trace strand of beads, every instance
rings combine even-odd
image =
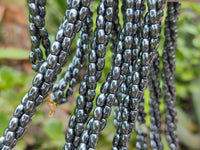
[[[69,127],[68,130],[67,128],[65,149],[75,149],[77,148],[80,141],[80,137],[83,132],[84,126],[84,124],[87,120],[92,109],[93,105],[93,101],[95,97],[95,91],[97,83],[97,82],[101,77],[103,67],[104,69],[105,59],[104,59],[106,52],[106,47],[109,41],[110,33],[111,35],[112,23],[113,15],[114,1],[110,0],[105,0],[107,1],[102,0],[99,5],[97,11],[96,28],[95,30],[94,37],[91,42],[91,48],[92,48],[88,56],[89,62],[87,70],[84,75],[83,80],[81,83],[79,91],[80,95],[78,96],[77,101],[76,107],[74,113],[70,119],[69,123]]]
[[[149,103],[150,107],[151,123],[150,128],[150,144],[153,149],[163,150],[163,146],[161,140],[161,116],[159,108],[161,95],[161,92],[159,78],[159,54],[153,50],[151,50],[154,54],[155,52],[155,59],[153,62],[151,69],[149,84],[150,92],[150,99]],[[163,16],[163,10],[162,10],[164,6],[165,0],[161,0],[158,4],[158,6],[160,10],[157,11],[157,15],[159,16]],[[161,20],[157,20],[159,24],[160,23],[161,25]]]
[[[155,56],[155,52],[157,51],[158,44],[158,40],[160,33],[160,26],[157,20],[162,20],[162,15],[157,15],[160,8],[158,4],[161,2],[159,1],[154,1],[148,0],[147,2],[149,11],[148,12],[145,17],[144,24],[142,31],[141,50],[139,54],[140,59],[139,59],[141,64],[138,65],[138,64],[134,62],[134,67],[137,72],[138,70],[139,75],[135,77],[134,75],[133,80],[139,81],[139,90],[136,96],[132,98],[131,109],[132,116],[130,121],[134,122],[137,115],[138,105],[140,101],[143,96],[143,91],[145,90],[148,83],[149,71],[149,69],[151,66]],[[137,149],[147,149],[146,141],[142,139],[142,141],[137,143],[143,143],[142,145],[140,144],[136,144]],[[163,4],[161,3],[161,5],[165,5]],[[161,7],[162,11],[163,7]]]
[[[48,56],[50,47],[50,42],[48,38],[48,33],[45,27],[45,8],[46,0],[39,0],[41,1],[33,0],[28,0],[29,11],[30,13],[29,17],[30,23],[29,27],[30,31],[31,39],[31,51],[29,57],[30,62],[33,64],[32,68],[34,69],[32,70],[38,71],[39,68],[42,62],[44,62],[44,57],[41,49],[40,48],[40,41],[42,41],[43,45],[44,46],[46,51],[45,51],[47,55],[45,56]]]
[[[133,70],[132,65],[132,49],[136,48],[135,47],[134,42],[135,44],[134,40],[138,40],[136,39],[140,36],[136,33],[140,33],[140,27],[139,21],[141,21],[140,16],[141,18],[141,10],[140,12],[141,5],[141,1],[134,2],[134,1],[131,2],[127,3],[128,8],[133,10],[133,16],[132,20],[126,20],[129,22],[125,23],[125,38],[127,35],[131,35],[133,41],[130,48],[128,50],[130,50],[130,55],[128,52],[127,54],[129,57],[126,56],[124,62],[128,64],[128,70],[127,68],[126,72],[121,72],[121,75],[124,76],[124,80],[122,84],[121,83],[120,91],[121,91],[119,107],[118,118],[118,126],[117,133],[115,136],[113,143],[113,149],[127,149],[129,144],[129,140],[127,140],[129,135],[129,128],[133,128],[133,124],[129,124],[129,106],[131,94],[130,95],[129,88],[130,84],[132,81]],[[126,50],[125,50],[126,53],[128,51]]]
[[[163,55],[163,73],[164,87],[163,85],[164,95],[165,108],[166,118],[166,137],[169,144],[170,149],[173,150],[178,150],[179,148],[177,135],[176,130],[177,118],[176,111],[175,107],[176,93],[174,82],[175,72],[175,52],[177,41],[177,33],[176,24],[180,10],[180,3],[173,3],[169,2],[168,4],[167,2],[167,16],[165,22],[166,27],[165,28],[165,41]]]
[[[89,9],[89,14],[88,12],[87,17],[79,33],[79,37],[77,41],[77,45],[76,54],[73,58],[72,61],[73,62],[69,64],[68,69],[65,74],[64,77],[59,80],[59,83],[55,84],[54,83],[53,90],[52,88],[53,93],[51,93],[51,99],[57,103],[58,104],[62,104],[68,101],[68,97],[72,95],[73,94],[73,90],[77,82],[78,75],[81,69],[85,66],[87,58],[87,55],[89,51],[89,41],[92,35],[92,24],[93,26],[92,17],[92,13]],[[66,90],[66,94],[64,91]],[[69,86],[66,85],[70,84],[69,85]]]
[[[13,148],[17,143],[17,142],[24,132],[35,112],[36,107],[42,102],[47,95],[51,89],[52,85],[55,80],[56,76],[60,71],[62,66],[66,63],[67,54],[69,53],[69,49],[71,45],[71,42],[75,36],[75,32],[76,34],[80,29],[87,13],[88,8],[90,1],[83,0],[82,4],[85,7],[80,7],[80,1],[78,4],[76,0],[72,0],[71,5],[71,9],[66,11],[67,13],[67,18],[64,22],[60,27],[59,31],[56,33],[58,34],[60,30],[70,30],[74,35],[73,37],[71,34],[66,35],[66,38],[62,33],[60,36],[56,37],[56,41],[52,44],[51,54],[47,57],[47,61],[45,61],[40,65],[39,71],[36,75],[33,80],[33,85],[30,89],[25,95],[22,99],[22,103],[17,106],[11,119],[8,126],[4,132],[4,136],[0,137],[0,150],[9,150]],[[72,26],[72,28],[68,28],[68,26]],[[79,24],[80,28],[77,28]]]

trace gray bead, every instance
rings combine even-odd
[[[101,93],[102,94],[99,94],[96,101],[96,105],[99,106],[103,106],[105,103],[106,98],[105,94]]]
[[[75,128],[75,132],[76,136],[81,136],[82,133],[84,129],[84,124],[82,123],[77,123],[76,127]]]
[[[67,150],[74,150],[73,144],[71,143],[67,143],[69,142],[65,143],[64,149]]]
[[[43,81],[43,74],[39,73],[38,72],[34,78],[33,82],[33,86],[40,87]]]
[[[15,109],[14,113],[13,114],[15,117],[20,118],[23,113],[24,110],[24,106],[21,104],[19,104]]]
[[[38,88],[34,86],[32,86],[29,91],[28,94],[28,99],[33,101],[34,100],[37,98],[38,94],[39,88]]]
[[[71,9],[69,13],[69,22],[74,23],[75,23],[75,22],[77,18],[78,13],[76,9]]]
[[[91,148],[95,148],[98,142],[98,136],[95,134],[91,134],[89,140],[89,145]]]
[[[9,130],[5,136],[5,144],[7,145],[11,145],[13,142],[15,137],[15,133],[10,131]]]
[[[86,93],[87,87],[87,83],[85,82],[81,82],[79,90],[79,93],[83,95]]]
[[[81,136],[81,140],[80,141],[86,144],[87,144],[89,137],[88,131],[86,130],[84,130]]]
[[[105,119],[109,117],[111,112],[111,107],[107,106],[105,106],[105,108],[103,110],[103,118],[105,118]]]
[[[14,132],[18,127],[18,122],[19,122],[18,118],[14,117],[12,117],[9,123],[8,129],[9,131],[13,131]]]
[[[101,120],[102,116],[102,108],[100,107],[96,107],[94,110],[93,115],[95,120]]]
[[[77,102],[77,108],[82,109],[85,107],[85,101],[84,96],[80,95],[79,97],[78,95]]]
[[[20,119],[20,124],[22,127],[26,127],[30,121],[30,117],[26,114],[25,115],[24,113]]]

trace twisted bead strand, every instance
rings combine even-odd
[[[102,0],[99,4],[97,11],[96,27],[94,35],[94,37],[91,42],[91,48],[92,48],[88,56],[89,62],[87,70],[84,75],[83,80],[80,85],[79,94],[80,94],[77,99],[77,102],[76,107],[74,113],[75,114],[71,116],[69,123],[69,128],[67,129],[66,136],[66,143],[64,148],[67,149],[75,149],[77,148],[80,141],[80,137],[83,132],[84,128],[84,125],[87,120],[89,116],[89,114],[92,110],[93,106],[93,101],[95,97],[95,91],[97,83],[101,77],[102,71],[103,67],[104,69],[105,59],[104,59],[106,52],[106,47],[109,41],[109,38],[111,33],[112,25],[114,2],[113,0],[105,0],[107,1]]]
[[[166,121],[166,130],[165,128],[166,136],[167,140],[169,144],[169,148],[172,150],[178,150],[179,148],[177,134],[176,130],[177,118],[177,113],[175,107],[176,93],[175,84],[174,86],[175,68],[175,53],[177,41],[176,39],[177,37],[177,33],[176,24],[180,10],[180,3],[176,3],[168,2],[167,5],[167,16],[165,22],[166,27],[165,28],[165,41],[163,55],[163,74],[164,86],[163,84],[164,96],[165,108],[166,118],[165,123]]]
[[[69,64],[68,69],[65,74],[63,78],[60,79],[58,83],[53,86],[51,95],[51,99],[57,103],[60,104],[66,103],[68,101],[68,97],[72,95],[73,94],[73,90],[77,83],[78,73],[79,75],[80,69],[81,69],[85,66],[87,58],[87,55],[89,51],[89,41],[92,35],[92,24],[93,26],[92,19],[92,13],[89,9],[89,14],[88,12],[87,17],[83,24],[83,26],[80,31],[79,33],[79,37],[77,41],[77,45],[76,54],[73,58],[71,63]],[[68,85],[69,83],[69,87]],[[65,92],[66,89],[66,93]]]

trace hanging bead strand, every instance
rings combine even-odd
[[[178,150],[179,148],[177,134],[176,130],[177,118],[177,113],[175,107],[176,94],[174,82],[175,72],[175,53],[177,40],[177,33],[176,24],[180,10],[180,3],[167,2],[167,16],[165,22],[166,27],[165,28],[165,41],[163,55],[163,73],[164,87],[163,85],[164,95],[165,108],[166,118],[166,130],[165,128],[166,133],[166,137],[169,144],[169,148],[172,150]]]
[[[73,62],[69,64],[67,71],[64,76],[65,77],[61,78],[57,84],[54,84],[53,89],[52,88],[53,93],[51,93],[51,99],[57,103],[60,104],[62,104],[68,101],[68,97],[72,95],[73,94],[73,90],[77,82],[78,75],[81,69],[85,66],[87,58],[87,55],[89,51],[89,41],[92,35],[92,24],[93,26],[92,19],[92,13],[89,9],[89,14],[88,12],[87,17],[79,33],[79,37],[77,41],[77,45],[76,54],[73,58],[72,61]],[[69,87],[67,89],[67,86],[69,83]],[[66,89],[66,93],[65,92]]]
[[[89,114],[92,110],[93,106],[93,101],[95,97],[95,91],[97,83],[97,82],[101,77],[103,67],[104,69],[105,59],[104,59],[106,52],[106,47],[109,41],[110,33],[111,35],[112,24],[114,3],[113,0],[105,0],[107,1],[102,0],[99,5],[97,11],[98,17],[97,15],[95,34],[94,32],[94,37],[91,41],[91,48],[92,48],[88,56],[89,62],[87,70],[84,75],[83,80],[80,85],[80,87],[79,91],[80,95],[78,96],[77,101],[76,107],[74,113],[70,119],[69,123],[69,127],[66,134],[66,143],[64,149],[75,149],[77,148],[80,141],[80,137],[82,133],[84,128],[84,124],[87,120],[89,116]]]

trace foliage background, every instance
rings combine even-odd
[[[181,14],[178,23],[179,36],[178,41],[178,45],[176,55],[177,60],[176,65],[176,74],[177,100],[176,104],[179,122],[178,123],[178,135],[180,139],[182,150],[200,150],[200,99],[199,101],[200,93],[200,12],[200,4],[195,3],[183,2],[182,5]],[[14,45],[6,45],[3,32],[5,23],[0,14],[0,94],[0,135],[2,135],[4,130],[7,126],[9,120],[12,115],[14,109],[20,102],[20,100],[30,87],[34,74],[31,70],[31,66],[28,62],[28,52],[23,49],[30,49]],[[71,98],[69,103],[59,107],[54,118],[48,118],[48,110],[46,101],[39,107],[33,120],[22,140],[21,139],[15,149],[16,150],[20,150],[24,149],[31,150],[43,150],[62,149],[64,142],[64,134],[66,130],[68,120],[72,110],[77,94]],[[58,26],[65,11],[65,5],[64,1],[52,0],[47,2],[47,13],[46,22],[52,41],[53,41],[55,32],[57,31]],[[107,126],[100,136],[100,140],[97,149],[101,150],[110,149],[112,145],[112,141],[115,131],[113,127],[113,118],[110,116]],[[5,1],[0,1],[0,11],[3,7],[6,8],[12,5],[19,6],[20,10],[28,16],[26,4],[24,1],[11,0]],[[110,68],[110,62],[106,62],[105,68],[103,71],[103,76],[98,85],[97,90],[99,93],[99,88]],[[149,94],[147,91],[144,96],[146,96],[145,109],[147,112],[147,126],[150,123],[148,113],[148,100]],[[135,149],[135,135],[133,135],[130,144],[130,149]],[[162,32],[159,50],[160,55],[162,55],[163,37],[163,32]],[[107,59],[111,59],[112,55],[108,47]],[[165,145],[165,149],[168,149],[166,140],[163,137],[163,141]],[[71,52],[73,54],[76,47],[73,43]],[[161,103],[161,109],[163,115],[164,105]],[[10,22],[15,26],[17,26],[16,22]],[[26,28],[28,24],[27,18],[26,19]],[[25,42],[30,42],[28,38]],[[23,32],[18,35],[22,36]],[[93,16],[97,16],[95,12]],[[96,8],[95,3],[93,8]],[[13,40],[18,37],[13,37]],[[78,87],[76,89],[77,92]]]

